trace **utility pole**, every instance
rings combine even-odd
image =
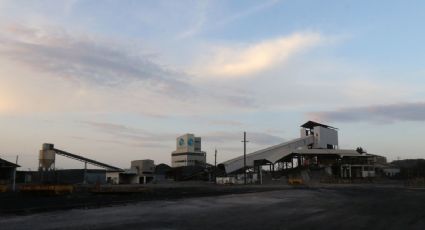
[[[244,140],[242,141],[244,144],[244,168],[243,166],[244,174],[244,182],[245,186],[247,184],[247,180],[246,165],[246,144],[248,141],[246,139],[246,132],[244,132]]]
[[[215,158],[214,167],[218,166],[217,165],[217,149],[215,149]]]
[[[214,181],[216,184],[216,180],[217,166],[217,149],[215,149],[215,154],[214,169]]]

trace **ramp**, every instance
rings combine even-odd
[[[254,167],[254,161],[259,160],[265,160],[271,163],[275,163],[279,160],[291,154],[293,151],[303,147],[306,147],[314,143],[314,136],[306,136],[286,142],[264,149],[251,153],[246,155],[246,167]],[[244,158],[245,157],[241,156],[224,162],[221,164],[225,166],[226,173],[231,173],[241,169],[244,167]]]
[[[60,155],[76,160],[91,164],[98,167],[104,168],[108,170],[119,171],[123,171],[123,170],[117,167],[103,163],[90,159],[83,157],[79,155],[74,154],[61,150],[55,148],[52,150],[54,150],[56,154]]]
[[[39,160],[39,169],[42,170],[49,170],[54,169],[55,159],[55,154],[63,156],[76,160],[80,161],[85,163],[85,168],[87,168],[87,164],[89,164],[106,169],[106,170],[119,171],[123,171],[123,170],[117,167],[107,164],[91,159],[75,154],[55,148],[54,149],[54,144],[47,143],[43,143],[41,151],[40,149]]]

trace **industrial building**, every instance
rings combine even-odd
[[[298,172],[305,169],[311,169],[322,170],[326,175],[342,178],[365,178],[374,177],[377,170],[377,163],[386,163],[385,157],[366,153],[357,150],[343,149],[339,149],[338,136],[338,129],[330,126],[311,121],[309,121],[301,126],[300,138],[257,151],[246,155],[246,159],[242,156],[226,161],[219,165],[225,170],[228,175],[232,175],[244,174],[248,172],[255,176],[261,173],[264,166],[268,165],[270,168],[270,172],[280,175],[276,171],[293,171],[298,168]]]
[[[172,169],[169,165],[162,163],[158,165],[155,165],[155,169],[154,173],[155,175],[154,177],[155,181],[162,181],[167,180],[171,178],[172,178]]]
[[[176,150],[171,153],[171,167],[162,163],[156,167],[153,160],[145,159],[131,161],[129,169],[123,169],[78,155],[55,148],[53,144],[44,143],[39,153],[39,172],[22,172],[17,174],[17,181],[22,183],[61,184],[102,184],[106,183],[113,184],[143,184],[172,178],[176,181],[193,180],[212,180],[217,177],[216,181],[224,183],[263,183],[263,172],[268,173],[274,179],[284,176],[291,176],[295,174],[303,175],[314,170],[333,178],[349,179],[360,178],[373,178],[378,172],[390,177],[400,173],[399,169],[389,165],[384,157],[364,152],[360,149],[339,149],[338,128],[311,121],[301,125],[299,138],[263,149],[223,162],[216,167],[206,162],[206,152],[202,151],[201,137],[197,137],[193,134],[185,134],[176,138]],[[84,169],[55,170],[55,165],[58,155],[66,157],[83,162]],[[14,178],[17,165],[0,159],[0,184],[10,183],[12,174]],[[87,169],[87,164],[91,164],[103,169]]]
[[[57,169],[46,172],[34,171],[18,171],[16,179],[17,183],[27,184],[47,182],[47,183],[68,184],[106,184],[106,171],[102,169],[61,169],[59,170]]]
[[[87,164],[89,164],[102,168],[110,170],[123,170],[119,168],[108,164],[107,164],[94,160],[76,154],[70,153],[66,151],[55,148],[53,144],[47,143],[42,144],[42,148],[39,152],[39,171],[50,171],[55,169],[55,165],[56,155],[59,155],[73,159],[84,163],[85,169],[87,169]]]
[[[75,154],[71,153],[55,148],[53,144],[45,143],[39,152],[39,169],[38,173],[27,173],[20,177],[27,182],[56,183],[75,184],[80,183],[105,184],[103,183],[117,184],[144,184],[148,183],[154,179],[155,165],[153,160],[133,160],[129,169],[123,169]],[[84,169],[55,170],[56,155],[67,157],[84,163]],[[90,164],[104,169],[87,169],[87,164]]]
[[[154,178],[155,174],[155,165],[153,160],[146,159],[144,160],[136,160],[131,162],[131,166],[129,169],[117,171],[110,171],[106,172],[106,179],[108,183],[113,184],[145,184],[151,182]]]
[[[14,178],[15,176],[16,178],[16,169],[21,166],[5,160],[0,158],[0,185],[9,185],[13,184]]]
[[[402,170],[398,167],[394,165],[390,165],[390,164],[382,168],[382,172],[388,177],[395,177],[399,175],[401,171]]]
[[[107,164],[62,150],[55,148],[54,144],[44,143],[41,150],[39,152],[39,168],[38,173],[28,172],[21,176],[25,182],[54,183],[74,184],[81,183],[105,183],[106,179],[106,170],[123,171],[123,170],[117,167]],[[73,159],[84,163],[84,169],[79,169],[57,170],[55,168],[56,156],[58,155]],[[104,169],[87,169],[87,164],[89,164]]]
[[[187,166],[206,166],[206,152],[201,150],[201,137],[195,137],[194,134],[186,134],[176,138],[176,150],[172,152],[171,156],[172,168]]]

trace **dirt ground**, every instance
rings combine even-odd
[[[284,187],[271,191],[251,191],[247,193],[242,193],[214,196],[206,196],[133,202],[107,207],[84,209],[76,209],[37,213],[26,215],[6,215],[0,216],[0,229],[204,229],[352,229],[425,229],[425,190],[396,187],[374,186],[323,186],[319,188],[296,188]]]
[[[103,187],[110,192],[106,193],[93,193],[88,190],[95,188],[92,186],[78,186],[73,194],[56,196],[43,194],[13,193],[0,193],[0,215],[27,215],[42,212],[47,212],[79,208],[95,208],[120,205],[142,201],[165,200],[172,200],[193,197],[213,196],[268,191],[282,189],[282,186],[263,186],[253,185],[245,186],[241,185],[225,186],[218,186],[210,183],[198,182],[184,182],[180,183],[147,185],[123,185],[105,186]],[[112,187],[112,192],[108,189]]]

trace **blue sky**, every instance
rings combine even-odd
[[[57,147],[122,167],[128,167],[131,160],[150,158],[158,162],[169,163],[177,135],[192,133],[203,137],[203,149],[209,153],[207,160],[212,163],[214,147],[218,149],[220,162],[242,154],[242,133],[247,130],[249,141],[248,150],[252,151],[298,137],[300,124],[311,119],[340,128],[340,148],[353,148],[361,146],[369,152],[386,156],[391,160],[423,157],[421,136],[425,117],[424,65],[425,53],[423,24],[425,7],[422,1],[131,1],[91,1],[87,0],[39,1],[0,0],[0,140],[0,157],[11,160],[19,153],[22,168],[37,168],[37,152],[43,142],[53,142]],[[57,163],[58,168],[79,168],[82,164],[59,158]]]

